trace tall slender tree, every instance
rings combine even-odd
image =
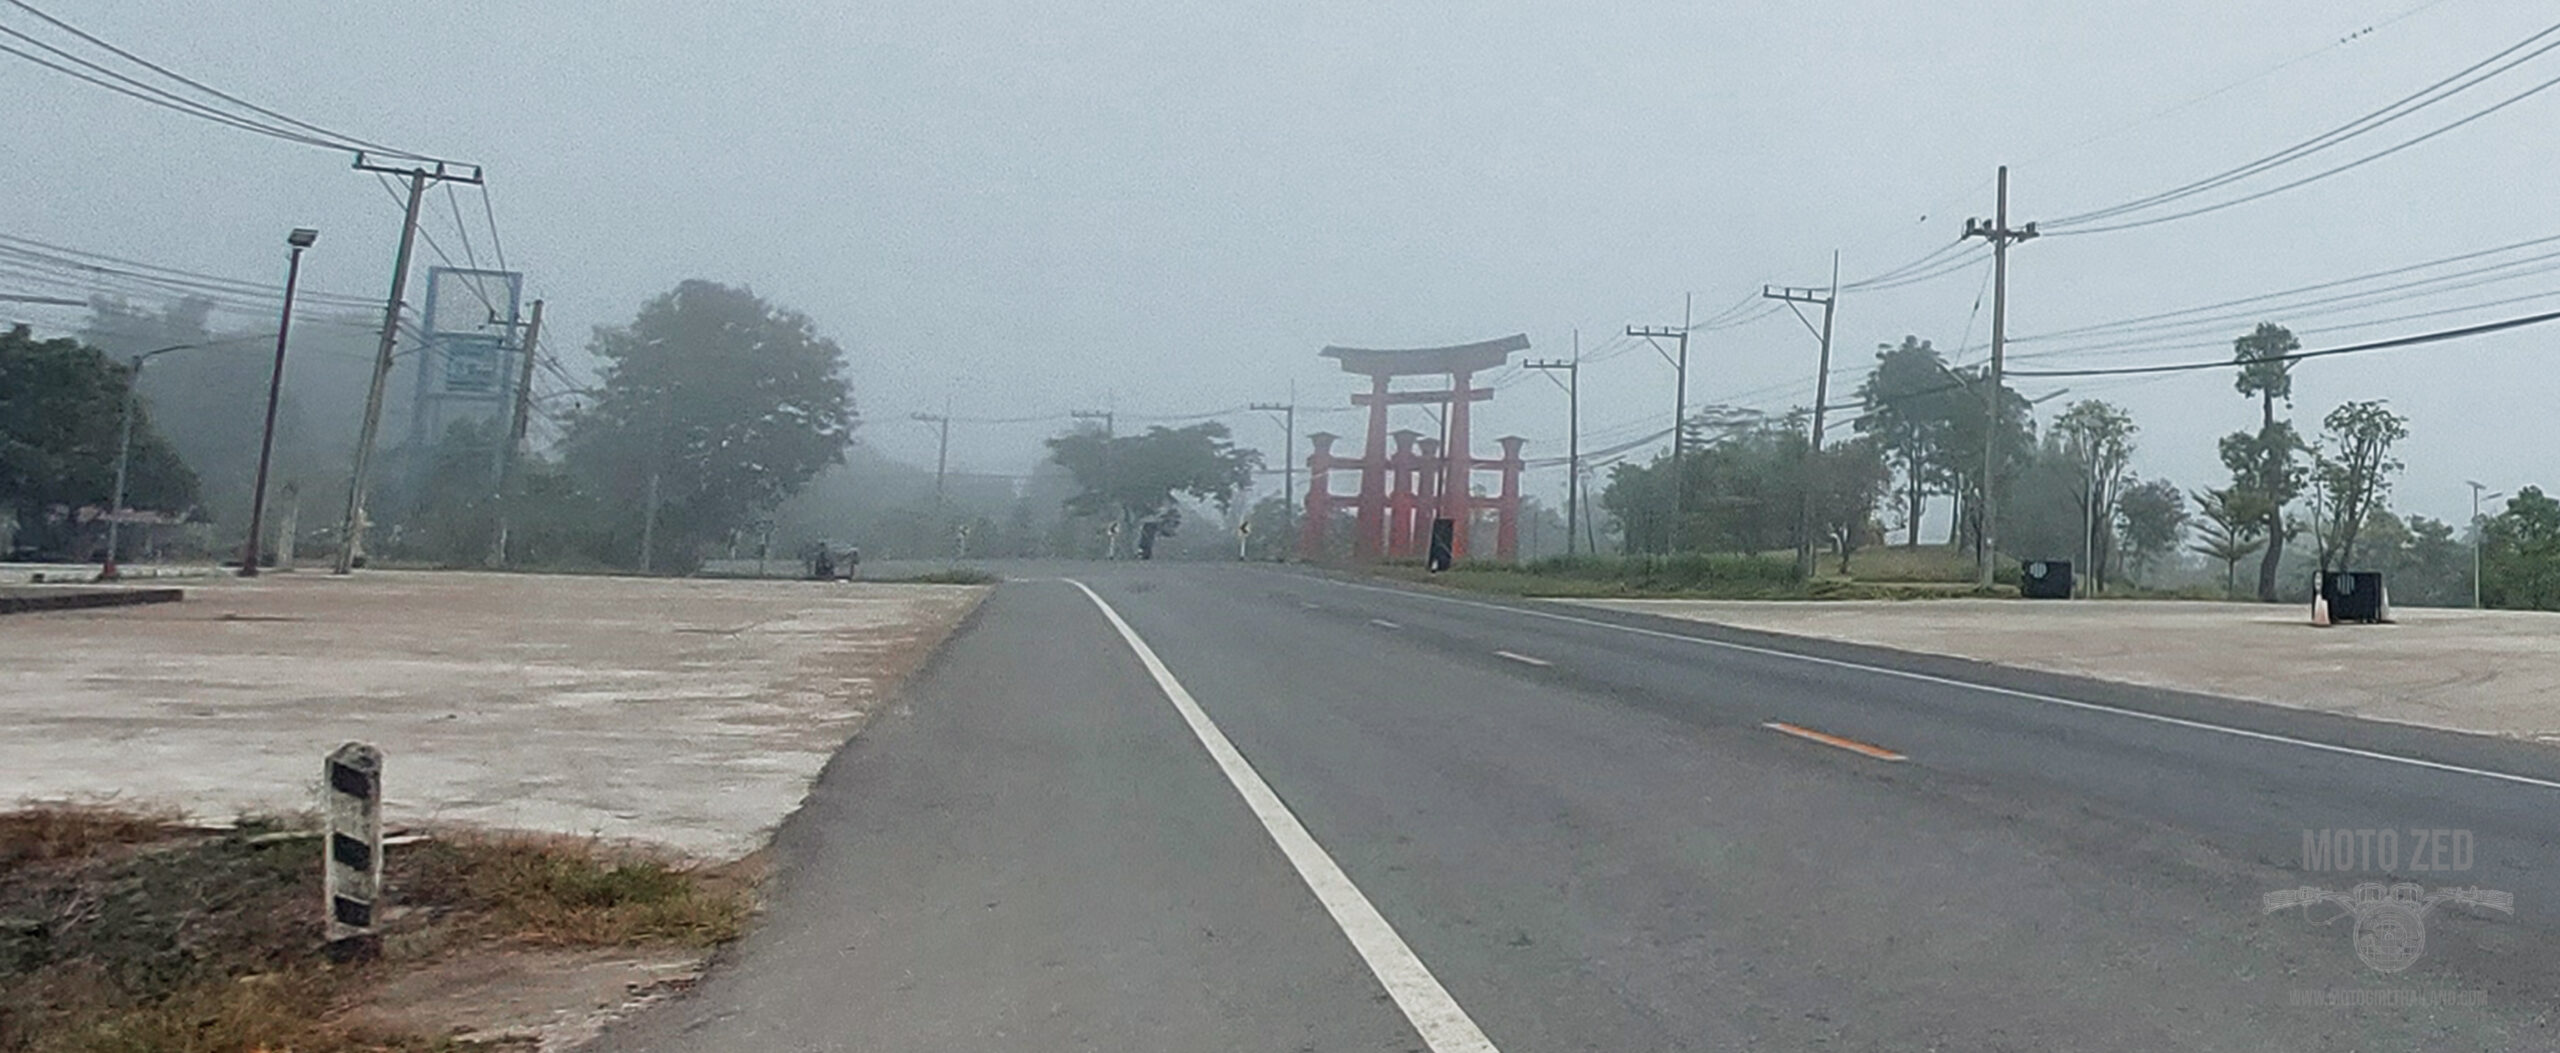
[[[2056,417],[2049,431],[2049,441],[2077,466],[2081,480],[2074,500],[2082,512],[2083,544],[2091,565],[2084,568],[2093,591],[2102,590],[2106,583],[2117,497],[2125,482],[2138,428],[2124,409],[2095,399],[2076,402]]]
[[[2221,459],[2233,473],[2234,487],[2248,495],[2248,504],[2262,516],[2266,543],[2260,562],[2257,591],[2259,600],[2272,603],[2276,596],[2276,580],[2286,538],[2290,532],[2284,514],[2286,505],[2300,495],[2306,473],[2296,456],[2303,444],[2289,422],[2276,418],[2276,404],[2280,399],[2290,406],[2292,360],[2286,357],[2299,350],[2301,344],[2285,326],[2264,322],[2234,342],[2234,360],[2239,370],[2234,387],[2243,395],[2259,399],[2263,416],[2257,433],[2237,432],[2225,437],[2220,444]]]

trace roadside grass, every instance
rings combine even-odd
[[[1919,547],[1877,546],[1862,548],[1850,554],[1848,579],[1869,582],[1926,582],[1971,583],[1978,573],[1970,554],[1960,547],[1925,544]],[[1836,555],[1820,561],[1825,573],[1837,572]]]
[[[1001,575],[980,569],[968,567],[955,567],[899,577],[883,578],[864,578],[858,580],[868,583],[966,585],[990,585],[1002,582]]]
[[[739,936],[756,906],[752,880],[715,868],[699,868],[586,839],[459,832],[389,848],[386,858],[382,957],[359,965],[331,965],[323,959],[319,842],[304,823],[250,818],[225,831],[189,827],[168,816],[93,807],[44,806],[0,813],[0,1053],[200,1053],[414,1051],[468,1049],[445,1037],[386,1033],[343,1023],[343,1012],[379,983],[450,956],[506,946],[712,946]]]
[[[1627,598],[1769,600],[1924,599],[1969,596],[2014,596],[2014,586],[1996,586],[1986,591],[1964,582],[1929,581],[1905,582],[1818,578],[1808,583],[1798,578],[1792,555],[1682,554],[1667,556],[1586,556],[1545,558],[1516,565],[1471,564],[1435,574],[1410,561],[1391,562],[1371,568],[1378,576],[1475,592],[1531,598]]]
[[[951,567],[899,576],[862,576],[851,580],[855,583],[868,584],[992,585],[1002,582],[1002,575],[972,567]],[[714,580],[764,581],[809,581],[805,573],[759,575],[724,571],[697,571],[692,577]]]

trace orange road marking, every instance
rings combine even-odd
[[[1857,753],[1873,759],[1890,762],[1899,762],[1907,759],[1905,755],[1882,747],[1806,728],[1793,724],[1772,721],[1764,723],[1763,727],[1806,740]]]

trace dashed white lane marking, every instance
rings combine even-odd
[[[1391,630],[1396,630],[1401,629],[1401,624],[1385,619],[1371,618],[1368,623],[1381,628]]]
[[[1083,582],[1065,579],[1085,594],[1123,638],[1328,913],[1433,1053],[1499,1053],[1496,1048],[1406,943],[1213,722],[1152,649],[1111,606]]]
[[[1299,605],[1302,609],[1309,610],[1315,610],[1322,609],[1320,604],[1307,601],[1300,601]]]
[[[2003,696],[2047,704],[2364,759],[2560,791],[2558,781],[2340,745],[2103,704],[1886,667],[1688,635],[1529,608],[1492,604],[1413,591],[1333,580],[1339,586],[1415,599],[1513,614],[1679,642],[1779,658]]]
[[[1550,667],[1554,663],[1544,659],[1505,650],[1495,650],[1494,654],[1503,658],[1537,667]]]

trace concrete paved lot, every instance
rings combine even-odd
[[[194,582],[184,603],[114,610],[17,615],[0,624],[0,801],[103,797],[180,807],[201,818],[310,808],[322,755],[343,741],[365,739],[385,749],[389,822],[452,821],[656,841],[708,857],[748,853],[799,801],[824,762],[984,594],[981,588],[375,571],[344,579],[314,572]]]
[[[1814,603],[1654,600],[1594,600],[1589,606],[1966,658],[2135,684],[2191,691],[2447,729],[2560,743],[2560,613],[2395,608],[2396,625],[2313,628],[2303,606],[2197,602],[1956,600]]]

